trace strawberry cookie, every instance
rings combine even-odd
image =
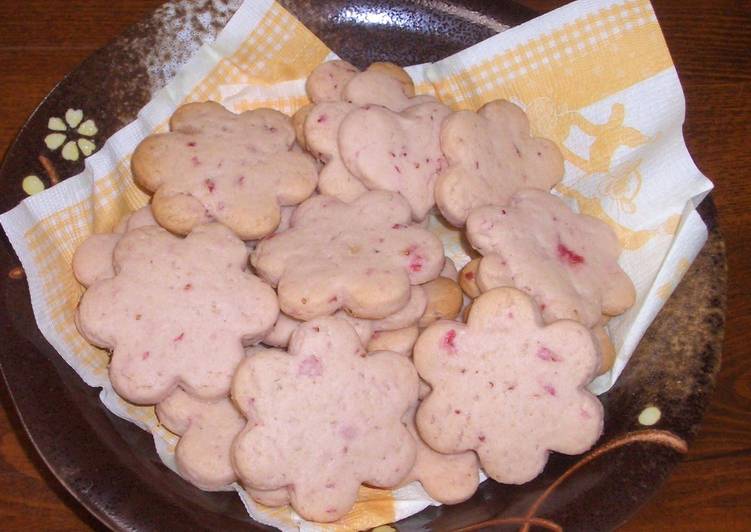
[[[618,315],[630,307],[635,301],[635,290],[631,281],[617,263],[622,248],[616,236],[607,224],[596,218],[575,213],[559,198],[543,191],[528,189],[517,193],[505,207],[488,206],[475,209],[467,220],[467,236],[472,246],[484,256],[478,268],[478,286],[482,292],[496,286],[513,286],[531,295],[539,306],[546,323],[561,319],[572,319],[591,327],[599,323],[602,315]]]
[[[485,205],[505,205],[515,192],[523,188],[535,188],[548,191],[563,177],[563,158],[557,146],[550,140],[531,137],[529,122],[525,113],[515,105],[505,100],[496,100],[486,104],[476,113],[469,111],[460,111],[453,114],[444,122],[441,132],[441,147],[447,161],[447,167],[438,178],[435,189],[436,202],[442,214],[453,225],[461,227],[472,209]]]
[[[444,167],[445,160],[441,151],[439,136],[442,122],[451,112],[448,107],[437,102],[431,102],[413,106],[399,113],[380,106],[370,105],[351,112],[344,118],[339,129],[339,147],[342,159],[351,173],[370,189],[395,191],[403,195],[411,207],[413,220],[423,221],[435,203],[434,190],[437,177]]]
[[[83,295],[77,310],[76,323],[82,335],[94,345],[112,350],[109,374],[114,389],[128,401],[138,404],[157,404],[171,394],[179,385],[192,396],[207,400],[220,399],[228,394],[232,376],[243,355],[243,345],[259,341],[273,325],[278,315],[278,304],[272,288],[247,271],[248,252],[245,245],[226,227],[217,223],[196,227],[184,240],[159,227],[149,226],[127,232],[115,246],[113,255],[114,277],[95,281]]]
[[[150,206],[146,206],[124,217],[116,226],[113,233],[100,233],[89,236],[75,251],[72,261],[72,269],[75,277],[83,286],[88,287],[98,280],[110,278],[115,275],[113,267],[113,250],[125,232],[149,225],[157,225],[153,217]]]
[[[419,481],[430,497],[443,504],[457,504],[466,500],[474,494],[479,484],[479,464],[476,454],[470,451],[454,454],[445,454],[437,452],[429,447],[422,439],[417,430],[414,419],[417,408],[416,404],[407,415],[405,424],[416,442],[417,451],[415,463],[404,484],[414,481]]]
[[[149,136],[141,142],[132,157],[132,169],[136,182],[147,191],[154,194],[152,204],[154,215],[159,224],[176,234],[187,234],[196,225],[215,220],[227,225],[243,240],[257,239],[274,232],[280,221],[280,206],[297,204],[312,195],[317,183],[317,170],[313,158],[294,146],[295,132],[291,119],[282,113],[269,109],[259,109],[236,115],[215,102],[185,104],[175,112],[170,121],[170,132]]]
[[[311,198],[299,206],[292,217],[290,229],[261,241],[252,255],[252,264],[260,276],[277,288],[282,311],[295,319],[308,320],[344,309],[356,317],[372,319],[386,318],[404,308],[410,300],[411,286],[424,283],[437,277],[443,265],[443,247],[439,239],[428,230],[410,224],[410,210],[405,200],[396,193],[372,190],[349,204],[328,196],[318,196]]]
[[[304,134],[308,148],[324,165],[319,175],[318,190],[323,194],[333,196],[345,202],[352,202],[368,190],[347,168],[341,159],[338,141],[338,135],[340,126],[345,117],[357,107],[351,103],[343,102],[327,102],[315,105],[307,115],[304,125]]]
[[[416,423],[420,435],[431,448],[442,453],[476,452],[486,474],[500,483],[521,484],[534,479],[544,468],[550,451],[576,455],[588,450],[601,435],[603,424],[603,408],[598,399],[585,389],[600,364],[590,331],[579,323],[563,320],[545,326],[532,300],[522,292],[512,288],[498,288],[481,295],[473,304],[467,324],[447,321],[437,322],[423,332],[414,347],[414,362],[419,374],[432,387],[432,391],[422,402],[417,412]]]
[[[353,328],[339,318],[325,317],[302,324],[293,334],[288,353],[275,349],[259,351],[245,359],[238,369],[232,385],[232,398],[251,422],[234,442],[232,453],[237,473],[247,487],[264,490],[287,489],[292,507],[305,519],[322,522],[334,521],[347,513],[355,502],[360,484],[389,488],[399,485],[409,472],[415,461],[415,443],[402,421],[410,406],[417,401],[418,377],[409,360],[395,353],[379,352],[368,356]]]
[[[233,440],[246,425],[246,421],[229,399],[225,398],[210,402],[198,400],[179,388],[156,406],[156,413],[160,422],[170,431],[181,437],[175,449],[175,458],[179,472],[184,478],[201,489],[214,490],[227,486],[237,479],[230,458],[230,449]]]

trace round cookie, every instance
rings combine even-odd
[[[447,162],[447,167],[438,178],[435,191],[437,205],[446,219],[457,227],[463,226],[472,209],[486,205],[505,205],[517,191],[527,187],[549,191],[563,176],[563,157],[554,142],[546,139],[531,137],[529,123],[526,114],[517,106],[505,100],[496,100],[486,104],[476,113],[469,111],[454,112],[444,123],[441,132],[441,147]]]
[[[409,203],[414,221],[423,221],[435,203],[434,190],[436,179],[445,164],[439,141],[441,123],[451,112],[448,107],[436,102],[430,102],[413,106],[399,113],[373,104],[350,112],[341,123],[339,130],[339,146],[341,157],[347,169],[369,189],[384,190],[399,192]]]
[[[487,475],[501,483],[518,484],[530,481],[543,470],[550,451],[576,455],[588,450],[601,435],[603,424],[603,408],[598,399],[586,390],[599,364],[598,354],[589,330],[579,323],[564,320],[545,326],[532,300],[520,290],[499,287],[475,299],[466,324],[448,321],[436,322],[422,333],[414,348],[414,362],[419,374],[433,389],[420,405],[416,417],[418,431],[426,443],[437,452],[454,453],[475,450]]]
[[[443,246],[436,236],[424,229],[410,225],[410,208],[402,197],[391,192],[371,191],[349,204],[327,196],[315,196],[296,208],[289,230],[261,241],[252,255],[252,264],[260,276],[277,288],[282,311],[295,319],[308,320],[344,309],[356,317],[372,319],[386,318],[402,309],[410,299],[410,285],[422,284],[439,276],[443,262]]]
[[[467,236],[472,246],[484,256],[478,271],[478,285],[482,291],[495,286],[513,286],[531,295],[539,306],[546,322],[562,319],[574,319],[591,328],[599,322],[602,314],[615,315],[623,312],[631,306],[635,299],[635,287],[617,263],[621,250],[618,239],[610,227],[599,219],[573,212],[562,200],[548,193],[527,188],[516,194],[506,207],[488,206],[475,209],[467,220]]]
[[[237,473],[245,485],[255,489],[288,489],[292,507],[305,519],[321,522],[331,522],[345,515],[354,504],[361,483],[387,488],[396,486],[405,478],[415,461],[415,443],[401,420],[417,399],[418,377],[409,360],[395,353],[381,352],[366,354],[354,330],[345,322],[332,316],[303,323],[292,336],[288,352],[272,349],[258,352],[246,358],[237,370],[232,387],[232,397],[246,416],[258,424],[248,426],[235,440],[232,452]]]
[[[161,425],[181,437],[175,449],[176,463],[181,476],[201,489],[215,490],[226,486],[237,480],[230,457],[230,449],[234,439],[246,425],[246,420],[227,397],[213,402],[202,401],[191,396],[179,388],[156,406],[156,413]]]
[[[247,248],[227,227],[218,224],[198,226],[184,240],[159,227],[149,226],[127,232],[116,245],[113,256],[115,277],[94,282],[84,294],[77,309],[76,323],[82,335],[93,344],[113,351],[108,374],[115,391],[128,401],[138,404],[155,404],[165,399],[179,385],[193,396],[207,400],[220,399],[228,394],[232,375],[243,356],[243,344],[259,341],[272,326],[278,316],[278,304],[272,288],[247,271]]]
[[[474,452],[470,451],[456,454],[447,454],[439,453],[430,448],[422,439],[417,430],[414,419],[417,404],[407,414],[405,424],[416,443],[417,450],[415,464],[403,484],[418,480],[430,497],[443,504],[458,504],[470,498],[475,492],[479,484],[479,465],[477,457]]]
[[[270,109],[257,109],[236,115],[215,102],[185,104],[175,112],[170,121],[170,132],[152,135],[142,141],[133,154],[131,163],[135,182],[148,192],[153,193],[152,206],[154,216],[160,225],[177,234],[186,234],[197,225],[216,220],[228,226],[243,240],[257,239],[272,233],[280,223],[280,206],[298,204],[312,194],[317,184],[317,170],[313,158],[298,149],[294,149],[295,133],[290,117]]]

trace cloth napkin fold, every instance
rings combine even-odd
[[[691,161],[682,136],[685,105],[680,83],[650,3],[645,0],[579,0],[435,63],[407,67],[420,93],[433,94],[455,109],[474,109],[496,98],[510,99],[528,112],[535,134],[555,140],[565,156],[565,179],[555,190],[576,210],[603,219],[615,230],[625,249],[619,262],[635,283],[638,295],[634,308],[607,324],[618,353],[613,369],[593,382],[590,389],[599,394],[613,386],[646,330],[700,250],[708,234],[695,208],[713,186]],[[44,336],[89,385],[102,388],[101,399],[109,410],[151,432],[161,459],[175,471],[174,450],[177,438],[158,424],[153,407],[137,407],[122,400],[113,391],[107,376],[108,355],[84,342],[74,326],[74,310],[82,292],[69,267],[76,247],[91,233],[111,230],[123,215],[146,204],[149,199],[133,184],[129,157],[144,136],[167,129],[167,121],[175,109],[186,102],[216,100],[235,112],[268,106],[290,114],[307,102],[303,80],[318,63],[337,56],[274,0],[246,0],[212,44],[205,44],[167,85],[140,111],[137,119],[112,136],[98,152],[86,160],[85,171],[27,199],[0,217],[1,223],[26,271],[35,317]],[[417,483],[393,491],[362,488],[355,508],[338,523],[327,525],[306,522],[289,508],[270,509],[255,504],[238,485],[233,485],[253,519],[285,530],[364,529],[399,520],[435,503]],[[461,267],[468,259],[455,232],[432,219],[431,226],[445,242],[447,254]]]

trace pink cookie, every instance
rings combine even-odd
[[[252,263],[259,275],[278,288],[281,310],[292,317],[303,320],[331,314],[342,307],[356,317],[375,319],[385,318],[401,310],[410,300],[410,285],[421,284],[439,276],[443,262],[443,245],[430,231],[410,225],[410,209],[403,198],[392,192],[370,191],[349,205],[329,196],[315,196],[297,207],[289,230],[261,241],[252,256]]]
[[[340,156],[338,137],[339,128],[346,115],[358,107],[352,104],[344,102],[329,102],[318,104],[313,107],[306,118],[304,128],[305,136],[309,149],[324,165],[319,177],[318,188],[321,193],[336,197],[342,201],[349,202],[354,200],[368,190],[345,166]]]
[[[313,103],[332,102],[342,101],[342,92],[345,86],[359,71],[356,67],[345,61],[341,60],[331,60],[323,63],[317,66],[311,73],[306,81],[306,91],[309,98]]]
[[[178,388],[168,397],[157,405],[156,410],[160,423],[172,432],[181,437],[175,451],[176,462],[181,476],[199,488],[213,490],[227,486],[237,479],[230,458],[230,449],[234,439],[246,425],[246,421],[229,399],[224,398],[213,402],[200,401]]]
[[[563,176],[563,158],[556,144],[546,139],[531,137],[529,123],[525,113],[517,106],[505,100],[495,100],[485,105],[476,113],[468,111],[459,111],[445,120],[441,133],[441,147],[449,165],[438,178],[435,191],[437,205],[447,220],[455,226],[462,227],[471,210],[484,205],[505,205],[514,193],[523,188],[535,188],[549,191]]]
[[[374,332],[370,340],[367,344],[367,349],[369,352],[382,350],[395,352],[407,357],[411,357],[412,353],[412,349],[419,335],[419,330],[417,326],[412,326],[393,330],[387,330]]]
[[[416,443],[417,449],[416,461],[410,473],[404,483],[407,484],[413,481],[419,481],[430,497],[443,504],[457,504],[470,498],[475,492],[479,484],[479,465],[477,457],[474,452],[470,451],[456,454],[445,454],[439,453],[430,448],[422,439],[417,430],[414,419],[416,408],[416,404],[406,416],[406,425]]]
[[[615,315],[622,313],[635,302],[635,290],[633,284],[616,262],[622,249],[615,234],[607,224],[595,218],[573,212],[557,197],[542,191],[527,189],[516,194],[506,207],[489,206],[476,209],[467,220],[467,236],[472,246],[485,256],[478,269],[478,283],[483,290],[496,286],[514,286],[531,295],[540,307],[546,322],[562,319],[573,319],[591,327],[598,323],[602,314]]]
[[[364,483],[385,488],[397,486],[410,470],[415,461],[415,443],[400,420],[417,399],[418,381],[413,365],[407,359],[395,353],[379,352],[367,356],[354,330],[345,321],[329,316],[304,323],[293,334],[288,353],[272,349],[249,356],[239,367],[232,385],[232,398],[255,426],[250,426],[234,441],[233,458],[237,473],[247,486],[264,490],[288,488],[292,507],[305,519],[323,522],[334,521],[347,513],[356,501],[359,486]]]
[[[72,262],[73,273],[79,282],[86,287],[99,280],[111,278],[115,275],[113,267],[113,251],[125,232],[149,225],[156,225],[150,206],[146,206],[124,217],[115,228],[113,233],[103,233],[91,235],[75,251]]]
[[[511,288],[499,288],[483,294],[474,302],[466,325],[448,321],[437,322],[422,333],[414,347],[414,363],[420,375],[432,387],[432,391],[419,407],[416,418],[417,427],[425,442],[436,451],[448,454],[475,450],[486,473],[500,483],[521,484],[533,479],[543,470],[550,450],[568,454],[577,454],[588,450],[601,435],[603,423],[603,409],[598,400],[584,388],[594,377],[599,361],[590,331],[579,323],[564,320],[545,326],[532,300],[522,292]]]
[[[395,314],[379,320],[371,320],[354,317],[342,310],[338,311],[333,315],[346,321],[354,328],[363,344],[368,344],[373,334],[379,331],[384,331],[400,329],[414,325],[418,321],[425,311],[427,302],[425,292],[421,286],[411,286],[409,303]],[[276,323],[263,340],[266,345],[283,348],[287,347],[290,338],[295,329],[300,325],[301,321],[280,313]]]
[[[401,112],[408,108],[421,103],[436,102],[434,97],[426,95],[414,96],[414,84],[406,83],[404,77],[410,78],[402,69],[403,76],[397,76],[392,72],[387,72],[378,68],[369,68],[364,72],[358,73],[347,83],[341,95],[344,101],[360,106],[372,104],[386,108],[396,112]]]
[[[438,102],[415,105],[399,114],[379,106],[367,106],[349,113],[342,122],[339,131],[339,144],[342,160],[351,173],[370,189],[397,191],[409,202],[414,220],[422,221],[435,203],[434,190],[436,179],[445,164],[439,141],[441,123],[452,111]]]
[[[214,102],[188,104],[179,108],[171,118],[169,133],[151,135],[141,142],[131,158],[135,181],[153,195],[152,206],[155,217],[162,226],[178,234],[187,234],[196,225],[216,220],[228,226],[243,240],[257,239],[274,232],[280,221],[280,206],[297,204],[310,196],[317,184],[317,170],[313,159],[299,149],[294,149],[295,133],[290,117],[270,109],[259,109],[236,115]]]
[[[218,399],[228,394],[232,376],[243,355],[243,343],[257,342],[271,328],[278,315],[276,296],[271,288],[246,270],[248,253],[244,244],[227,228],[218,223],[198,227],[184,240],[159,227],[143,227],[126,233],[114,249],[114,278],[96,281],[83,295],[77,311],[77,324],[82,335],[94,345],[113,350],[109,371],[114,389],[128,401],[138,404],[155,404],[165,399],[179,385],[193,396],[208,400]]]

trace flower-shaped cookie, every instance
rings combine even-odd
[[[179,385],[193,396],[208,400],[218,399],[228,394],[232,375],[243,356],[243,343],[255,343],[271,328],[278,315],[278,305],[272,288],[247,271],[247,248],[228,228],[218,223],[198,227],[183,240],[158,227],[143,227],[126,233],[115,247],[113,258],[115,277],[95,282],[83,295],[77,311],[77,324],[82,335],[92,344],[113,350],[109,373],[114,389],[127,400],[139,404],[154,404],[163,400]]]
[[[415,105],[400,113],[378,106],[367,106],[349,113],[342,122],[339,131],[339,146],[342,159],[349,170],[369,189],[388,190],[398,192],[409,202],[414,220],[422,221],[435,203],[434,189],[437,176],[445,166],[445,160],[441,151],[439,136],[442,122],[451,112],[449,108],[437,102]]]
[[[483,106],[477,113],[462,111],[455,113],[444,122],[441,133],[441,147],[449,165],[438,178],[435,189],[436,203],[447,220],[455,226],[462,227],[471,210],[482,205],[505,205],[514,193],[523,188],[533,188],[549,190],[563,177],[563,158],[557,146],[550,140],[530,137],[529,120],[521,109],[508,101],[496,100]]]
[[[196,225],[216,220],[228,226],[243,240],[257,239],[272,233],[280,221],[280,206],[297,204],[311,195],[317,185],[317,173],[314,159],[294,146],[295,134],[290,118],[274,110],[259,109],[236,115],[214,102],[186,104],[175,112],[170,121],[171,132],[149,136],[138,147],[132,157],[132,168],[136,183],[154,194],[152,205],[155,217],[161,225],[178,234],[186,234]]]
[[[474,494],[479,484],[479,464],[476,454],[471,451],[454,454],[445,454],[437,452],[429,447],[422,439],[415,424],[415,416],[417,405],[407,414],[405,423],[416,443],[417,451],[415,464],[404,482],[406,484],[413,481],[419,481],[427,493],[434,499],[445,504],[457,504],[466,500]]]
[[[598,219],[573,212],[557,197],[539,190],[527,189],[516,194],[506,207],[488,206],[475,209],[467,220],[467,236],[473,247],[484,255],[478,270],[478,286],[483,291],[496,286],[513,286],[531,295],[539,305],[546,322],[562,319],[573,319],[591,327],[599,322],[602,314],[617,315],[629,308],[635,300],[635,289],[629,277],[622,271],[617,262],[621,249],[618,239],[608,225]]]
[[[173,433],[181,436],[175,451],[175,457],[179,472],[185,479],[202,489],[213,490],[226,486],[237,480],[230,458],[230,449],[234,439],[246,425],[246,421],[229,399],[225,398],[210,402],[198,400],[179,388],[157,405],[156,410],[160,423]]]
[[[96,281],[113,277],[115,273],[113,267],[113,254],[115,247],[125,232],[149,225],[157,225],[153,217],[150,206],[146,206],[122,218],[112,233],[104,233],[94,234],[87,238],[75,251],[72,262],[73,273],[79,282],[86,287],[90,286]]]
[[[346,322],[334,317],[325,317],[302,324],[292,336],[288,353],[274,349],[259,351],[246,358],[238,369],[231,388],[234,401],[253,423],[237,437],[233,446],[233,460],[238,474],[246,486],[263,490],[288,488],[293,508],[306,519],[325,522],[333,521],[346,514],[355,502],[359,486],[363,483],[378,487],[394,487],[404,479],[415,461],[415,443],[401,420],[417,399],[418,377],[409,360],[395,353],[379,352],[367,356],[356,333]]]
[[[341,308],[360,318],[381,319],[396,313],[408,303],[411,291],[409,286],[428,282],[439,275],[443,262],[443,247],[439,239],[426,229],[410,224],[410,210],[405,200],[396,193],[371,190],[349,205],[329,196],[316,196],[301,204],[294,213],[290,229],[260,242],[252,255],[252,263],[259,275],[278,288],[281,310],[292,317],[303,320],[330,314]]]
[[[321,193],[336,197],[342,201],[349,202],[354,200],[368,190],[345,166],[340,156],[338,140],[339,127],[344,118],[357,107],[347,102],[328,102],[314,105],[305,119],[304,134],[309,150],[317,156],[324,164],[319,176],[318,188]]]
[[[417,428],[426,443],[435,450],[446,454],[475,450],[487,475],[501,483],[520,484],[535,478],[543,469],[550,450],[570,454],[579,454],[590,448],[601,434],[603,421],[603,408],[597,399],[584,388],[593,377],[599,361],[589,329],[576,322],[561,321],[545,326],[532,300],[522,292],[512,288],[498,288],[481,295],[473,304],[467,324],[445,321],[436,322],[422,333],[414,347],[414,362],[419,374],[433,389],[421,404],[416,415]]]
[[[359,71],[356,67],[345,61],[341,60],[331,60],[323,63],[317,66],[311,73],[306,81],[306,91],[309,98],[314,104],[325,102],[335,102],[342,101],[342,91],[346,85]]]

